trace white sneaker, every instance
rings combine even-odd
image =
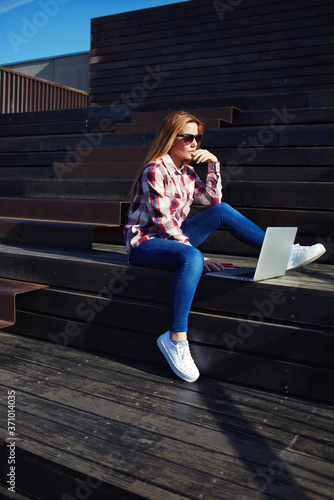
[[[177,376],[188,382],[195,382],[198,378],[200,374],[198,369],[195,364],[190,353],[188,341],[176,345],[171,342],[169,332],[168,330],[158,338],[157,341],[158,346],[165,357],[171,368]]]
[[[298,244],[293,245],[293,248],[291,254],[290,260],[288,265],[287,270],[296,268],[303,265],[310,263],[314,261],[324,254],[326,251],[325,247],[319,243],[312,246],[301,246]]]

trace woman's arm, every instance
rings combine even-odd
[[[220,171],[220,164],[216,156],[214,156],[210,151],[199,149],[194,154],[192,160],[197,163],[204,162],[208,162],[208,171],[205,184],[204,184],[197,174],[196,175],[194,198],[196,202],[205,205],[215,205],[221,202],[222,196],[222,189]]]

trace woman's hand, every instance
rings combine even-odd
[[[217,271],[224,271],[224,267],[223,264],[215,260],[205,257],[204,258],[204,270],[208,272]]]
[[[192,157],[192,161],[194,161],[198,163],[209,162],[218,162],[218,161],[217,157],[207,150],[201,149],[199,149],[195,151]]]

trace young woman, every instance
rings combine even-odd
[[[189,312],[197,286],[203,270],[210,271],[223,270],[223,265],[218,261],[204,257],[197,247],[218,227],[223,226],[239,240],[260,250],[265,232],[226,203],[221,203],[222,191],[220,172],[220,164],[216,156],[200,147],[203,131],[203,123],[197,118],[181,110],[169,114],[162,123],[142,168],[134,182],[129,216],[124,228],[125,243],[131,264],[147,267],[174,271],[170,292],[170,313],[169,330],[160,336],[157,341],[159,347],[174,372],[185,381],[194,382],[199,376],[199,372],[191,356],[187,339],[188,319]],[[289,265],[290,269],[315,260],[326,251],[322,244],[318,244],[311,247],[294,246]],[[206,182],[202,182],[190,162],[200,163],[205,161],[208,166]],[[208,207],[191,218],[187,218],[193,201]]]

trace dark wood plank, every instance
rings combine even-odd
[[[275,322],[270,306],[266,303],[266,307],[254,306],[254,318],[250,314],[248,318],[230,317],[223,315],[209,315],[204,312],[191,311],[190,318],[189,333],[192,341],[235,352],[241,352],[270,357],[275,357],[285,361],[316,364],[329,369],[334,368],[330,354],[333,349],[334,333],[331,329],[323,330],[295,324],[291,318],[287,319],[284,325]],[[87,331],[82,322],[88,320],[93,327],[98,324],[106,328],[112,328],[114,336],[121,342],[122,331],[117,335],[116,329],[138,332],[157,336],[163,324],[168,325],[168,308],[164,305],[148,304],[139,300],[131,301],[131,315],[127,314],[129,303],[121,301],[116,298],[110,303],[95,296],[91,296],[92,307],[89,306],[89,295],[85,298],[81,295],[69,292],[63,292],[48,289],[44,294],[34,295],[30,298],[20,297],[17,302],[18,313],[17,326],[12,330],[29,335],[29,331],[36,331],[36,324],[34,328],[24,327],[38,320],[38,314],[56,318],[62,316],[73,322],[79,322],[78,328],[73,327],[81,337]],[[65,344],[67,339],[71,344],[71,336],[67,334],[61,335],[62,327],[55,324],[54,336],[59,332],[59,341]],[[84,340],[77,338],[74,345],[78,345]],[[43,332],[43,327],[38,327],[39,332]],[[30,320],[28,312],[34,315]],[[145,321],[150,316],[150,323]],[[99,311],[92,308],[94,304]],[[108,342],[106,337],[102,343]],[[104,336],[109,336],[106,330]],[[89,349],[94,348],[91,343]],[[260,309],[266,312],[261,314]],[[123,347],[126,348],[126,340]]]
[[[111,110],[109,106],[105,107],[96,107],[76,108],[60,110],[14,113],[2,114],[0,117],[0,126],[8,125],[11,126],[17,125],[36,124],[43,123],[47,125],[56,125],[57,122],[79,122],[87,120],[99,120],[111,118],[110,117]]]
[[[103,202],[87,200],[83,201],[77,200],[43,199],[2,197],[0,200],[0,216],[4,218],[25,219],[58,222],[67,222],[109,225],[118,225],[120,222],[121,211],[120,202],[114,201],[107,201]]]
[[[293,165],[279,166],[240,166],[234,169],[225,166],[222,161],[221,172],[222,181],[225,188],[225,181],[240,181],[244,182],[267,181],[307,182],[317,183],[318,182],[334,182],[334,170],[332,167],[312,166],[297,166]],[[197,168],[196,170],[202,179],[204,179],[207,172],[207,168]]]
[[[333,184],[329,182],[325,183],[318,182],[314,183],[304,182],[263,182],[259,181],[255,182],[250,181],[244,182],[234,182],[226,183],[227,190],[226,191],[225,200],[233,206],[262,207],[274,207],[295,210],[308,209],[333,210],[333,205],[331,195],[333,191]]]
[[[204,134],[203,147],[212,149],[218,156],[223,165],[222,171],[225,165],[229,166],[229,171],[232,172],[241,165],[270,165],[274,166],[279,165],[312,166],[316,167],[319,165],[326,166],[332,166],[333,151],[333,147],[301,147],[303,148],[293,147],[289,148],[285,147],[274,148],[266,147],[259,149],[248,144],[248,142],[240,141],[240,148],[231,148],[227,146],[222,149],[216,148],[211,140]]]
[[[44,174],[40,172],[38,177],[59,177],[62,179],[74,178],[83,180],[90,179],[96,181],[100,179],[109,180],[126,180],[124,179],[133,180],[135,175],[141,166],[140,158],[143,156],[141,152],[137,157],[138,162],[132,161],[125,161],[121,162],[113,161],[113,149],[110,149],[110,153],[105,156],[110,157],[109,161],[94,162],[88,162],[83,157],[82,162],[78,163],[55,164],[51,170],[48,169]],[[324,177],[331,174],[324,169]],[[3,168],[0,171],[0,178],[3,173]],[[10,170],[5,173],[10,177]],[[127,148],[128,152],[131,148]]]
[[[293,109],[289,114],[289,124],[334,123],[334,108],[330,107],[321,107],[316,109],[312,108],[305,108]],[[232,123],[228,127],[252,126],[265,125],[271,125],[274,117],[273,111],[245,111],[240,113],[236,113]]]
[[[85,179],[79,178],[70,179],[62,176],[63,168],[56,172],[59,177],[52,179],[34,179],[24,178],[19,180],[3,179],[0,185],[0,197],[19,198],[23,195],[26,198],[32,199],[69,200],[89,200],[92,202],[100,203],[103,201],[121,201],[129,199],[132,183],[132,179],[113,179],[112,177],[99,179]],[[89,223],[100,222],[97,218],[88,218]],[[75,168],[67,167],[64,172],[74,172]],[[19,217],[18,212],[13,212],[13,217]],[[53,220],[64,220],[55,215]],[[7,212],[5,216],[10,217],[12,212]],[[39,218],[33,215],[26,218]],[[81,217],[77,222],[84,221]],[[66,216],[65,220],[71,222]],[[104,219],[107,224],[107,219]]]
[[[188,5],[184,2],[177,6],[173,5],[165,6],[163,10],[159,10],[155,8],[135,11],[92,19],[92,32],[93,36],[97,33],[102,32],[107,29],[108,24],[112,24],[115,27],[126,28],[136,26],[139,18],[142,21],[149,19],[153,24],[161,20],[160,12],[164,14],[164,19],[175,18],[179,10],[188,11]],[[274,2],[269,4],[259,0],[252,0],[252,4],[241,5],[235,6],[239,8],[234,9],[234,19],[245,19],[253,14],[257,16],[263,16],[267,14],[271,15],[289,11],[290,18],[298,17],[299,0],[293,0],[289,2],[285,1],[280,3]],[[210,7],[199,0],[193,2],[194,13],[200,21],[204,13],[211,11]],[[322,0],[320,5],[330,4],[329,0]]]
[[[49,123],[35,123],[7,125],[0,126],[0,133],[1,137],[24,136],[54,135],[75,134],[80,133],[84,134],[91,133],[95,133],[99,131],[101,126],[101,120],[89,120],[83,117],[82,121],[71,121],[70,119],[64,122],[59,122],[57,121]],[[110,123],[107,130],[110,132],[114,130],[114,124]]]
[[[2,245],[1,251],[0,269],[3,277],[46,284],[56,287],[71,289],[71,283],[75,283],[75,289],[88,294],[99,293],[113,295],[125,300],[139,298],[144,301],[167,304],[169,300],[169,286],[172,274],[166,271],[142,268],[138,266],[128,266],[124,248],[120,248],[118,252],[98,252],[79,256],[70,252],[53,252],[49,250],[42,253],[33,249],[23,248],[15,248],[15,255],[12,247]],[[251,315],[254,309],[254,301],[260,304],[268,299],[271,293],[277,294],[283,301],[272,313],[271,318],[278,320],[291,320],[295,323],[331,327],[333,323],[333,313],[331,305],[333,292],[331,266],[324,267],[320,264],[314,264],[303,268],[289,272],[286,276],[261,283],[248,283],[203,276],[196,294],[193,305],[193,309],[222,314]],[[228,301],[220,300],[224,295],[228,296]],[[55,265],[58,270],[57,274],[53,273]],[[226,261],[226,255],[221,258]],[[251,293],[252,300],[248,299]]]
[[[45,165],[49,166],[56,162],[64,162],[68,161],[69,150],[68,152],[61,151],[51,152],[33,152],[31,153],[17,152],[13,155],[12,153],[0,153],[0,167],[5,166],[34,166],[38,165],[45,166]]]
[[[59,249],[64,248],[68,250],[87,251],[91,250],[94,237],[94,231],[95,227],[87,224],[82,225],[70,223],[66,224],[58,223],[35,221],[29,221],[17,219],[6,219],[0,218],[0,239],[2,243],[12,245],[25,245],[43,248]],[[110,236],[109,232],[111,228],[104,228],[106,234]]]
[[[280,133],[279,141],[279,145],[284,146],[306,146],[308,147],[313,145],[316,146],[331,146],[333,143],[334,132],[334,128],[333,124],[328,126],[325,125],[316,127],[308,125],[302,128],[297,128],[295,127],[289,131],[285,130]]]
[[[141,165],[140,161],[134,162],[117,162],[107,161],[109,162],[74,163],[56,163],[52,166],[28,167],[0,167],[0,178],[3,180],[24,180],[28,182],[38,179],[50,180],[57,178],[59,182],[63,179],[80,179],[85,180],[89,179],[93,180],[104,179],[133,179]],[[325,178],[329,173],[327,169],[323,169],[323,174]],[[203,176],[205,174],[203,169]]]
[[[201,480],[200,493],[210,491],[210,498],[220,498],[223,491],[234,497],[239,494],[260,498],[263,494],[263,484],[255,474],[275,461],[281,465],[279,477],[265,485],[266,497],[295,498],[306,494],[317,500],[326,495],[330,495],[333,487],[331,465],[320,455],[326,452],[326,437],[332,435],[332,427],[327,431],[321,427],[332,414],[332,409],[324,406],[317,408],[314,404],[243,389],[218,382],[203,379],[203,385],[187,386],[176,380],[169,384],[155,371],[143,371],[142,366],[133,367],[105,359],[64,349],[60,356],[45,356],[41,364],[41,345],[27,339],[22,340],[4,335],[3,339],[8,361],[8,372],[3,370],[2,384],[16,388],[18,402],[22,405],[18,423],[24,436],[17,448],[19,459],[31,470],[33,459],[42,471],[47,467],[47,476],[51,482],[63,476],[64,481],[56,484],[72,488],[71,478],[87,476],[101,480],[95,498],[106,500],[102,492],[118,488],[153,499],[162,498],[188,498],[189,486],[173,480],[174,474],[182,468],[194,485]],[[38,489],[28,482],[25,475],[26,484],[35,495]],[[305,446],[294,447],[300,436],[304,439]],[[309,419],[318,424],[316,435]],[[319,488],[318,480],[322,471],[324,476]],[[7,409],[3,403],[0,407],[1,414]],[[55,491],[59,496],[60,490],[56,486]],[[153,459],[159,468],[153,467]],[[194,464],[195,455],[198,465]]]

